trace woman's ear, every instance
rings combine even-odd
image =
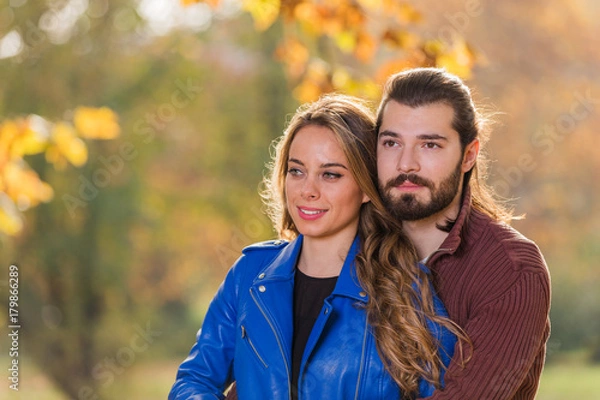
[[[362,202],[364,204],[370,202],[371,200],[367,195],[366,193],[363,193],[363,197]]]
[[[480,144],[479,139],[475,139],[468,144],[465,149],[461,169],[463,173],[465,173],[471,170],[474,166],[478,156],[480,148]]]

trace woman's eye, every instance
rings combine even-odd
[[[297,168],[288,168],[288,169],[287,173],[293,176],[297,176],[301,175],[302,172]]]
[[[323,175],[324,178],[330,180],[337,179],[341,177],[342,175],[338,173],[329,172],[325,172]]]

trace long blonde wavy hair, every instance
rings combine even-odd
[[[416,250],[402,231],[400,224],[388,215],[378,193],[377,182],[375,118],[366,103],[357,98],[341,95],[327,95],[315,102],[301,106],[292,118],[283,134],[275,144],[275,149],[269,175],[265,177],[263,197],[269,215],[281,238],[293,240],[299,233],[286,207],[285,184],[290,146],[297,132],[307,125],[319,125],[330,129],[334,134],[348,161],[349,168],[360,189],[372,200],[361,207],[358,234],[361,241],[361,249],[356,261],[357,274],[362,287],[370,295],[365,309],[373,331],[380,356],[391,376],[401,389],[404,397],[409,398],[418,392],[419,379],[423,378],[439,387],[441,374],[444,367],[441,361],[437,343],[427,326],[427,319],[449,329],[459,337],[460,342],[468,340],[460,328],[450,320],[435,314],[429,275],[418,266]]]

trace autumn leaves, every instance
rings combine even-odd
[[[116,113],[105,107],[99,108],[79,107],[74,111],[72,122],[64,121],[53,123],[37,115],[11,120],[5,120],[0,125],[0,231],[13,236],[22,230],[23,225],[21,212],[36,206],[42,202],[50,201],[54,195],[52,187],[40,179],[37,173],[29,167],[24,157],[43,153],[47,162],[51,164],[57,169],[62,170],[70,164],[79,167],[87,162],[88,152],[84,139],[105,140],[116,138],[121,132]]]

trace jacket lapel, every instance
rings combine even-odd
[[[321,335],[333,308],[331,303],[331,299],[336,296],[347,297],[355,301],[365,303],[369,297],[359,284],[355,266],[355,258],[359,251],[360,246],[358,237],[356,237],[353,242],[344,262],[343,266],[332,294],[325,300],[322,310],[314,325],[305,347],[302,364],[304,364],[316,345]]]
[[[269,324],[278,341],[288,366],[291,371],[291,355],[293,328],[293,289],[295,268],[302,244],[302,237],[300,236],[285,247],[275,259],[254,277],[251,288],[252,296]]]

